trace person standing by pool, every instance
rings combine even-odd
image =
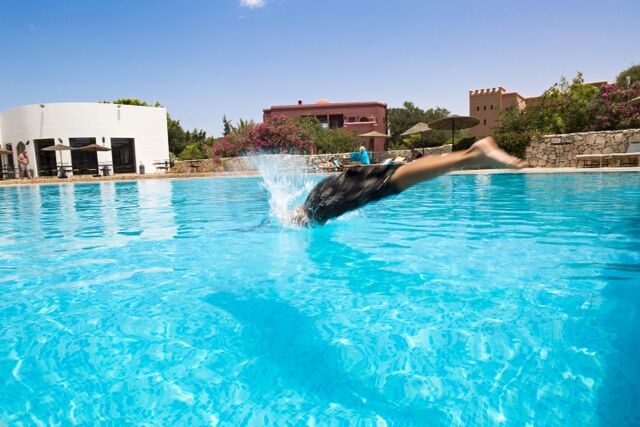
[[[331,176],[318,183],[311,191],[303,204],[296,207],[291,214],[291,223],[302,226],[322,225],[331,219],[375,201],[397,194],[417,184],[437,177],[458,169],[467,168],[523,168],[527,163],[499,149],[492,137],[487,137],[472,145],[468,150],[455,152],[440,156],[423,157],[405,165],[393,164],[349,169],[337,175]]]
[[[29,167],[30,162],[27,151],[26,146],[25,148],[18,156],[19,170],[20,174],[20,178],[24,178],[25,172],[29,179],[32,179],[31,171]]]
[[[352,152],[350,158],[353,161],[359,162],[361,166],[362,165],[370,165],[370,161],[367,150],[364,146],[361,146],[357,152]]]
[[[359,150],[360,152],[360,164],[363,165],[370,165],[370,161],[367,150],[366,149],[364,146],[361,146]]]

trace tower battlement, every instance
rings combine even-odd
[[[470,90],[469,93],[470,96],[489,95],[493,95],[505,93],[506,89],[502,87],[496,87],[498,88],[493,87],[495,88],[480,89],[474,90]]]

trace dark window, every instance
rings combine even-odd
[[[487,105],[483,106],[483,110],[486,110],[486,106]]]
[[[485,118],[483,121],[484,126],[485,125],[487,124],[487,120]]]
[[[359,122],[368,122],[370,121],[369,118],[365,117],[361,117],[359,120]]]
[[[14,173],[14,167],[15,169],[13,154],[9,154],[6,158],[7,160],[6,165],[6,169],[7,167],[9,173]],[[6,149],[10,151],[13,151],[12,144],[6,144]]]
[[[328,126],[328,117],[325,115],[319,116],[321,115],[315,117],[319,120],[323,127],[327,128]]]
[[[98,174],[98,166],[97,151],[87,151],[71,150],[72,167],[74,172],[81,175],[86,174]],[[71,148],[81,148],[96,143],[96,138],[69,138],[69,144]]]
[[[344,126],[344,117],[341,113],[340,115],[331,115],[330,118],[329,123],[329,127],[332,129],[340,128]]]
[[[43,151],[44,148],[52,146],[56,143],[52,137],[51,139],[38,139],[34,140],[34,144],[35,154],[38,172],[39,176],[55,176],[57,173],[56,151]]]
[[[494,108],[493,104],[492,106],[491,104],[490,109],[493,110]]]
[[[477,107],[477,111],[480,111],[480,107],[478,105]]]
[[[134,138],[111,138],[112,159],[113,165],[113,173],[136,173],[135,147]]]
[[[356,117],[350,116],[352,117],[348,117],[348,122],[351,123],[356,122]]]

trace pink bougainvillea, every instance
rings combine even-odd
[[[628,101],[638,96],[639,92],[639,85],[637,84],[629,88],[624,88],[614,84],[608,84],[601,88],[600,94],[594,103],[595,115],[595,121],[590,125],[590,130],[609,130],[635,128],[640,127],[640,107],[631,105]]]
[[[280,116],[267,121],[242,130],[231,132],[215,145],[212,150],[214,159],[240,155],[255,152],[301,154],[312,152],[314,146],[313,139],[309,131],[299,126],[289,118]]]

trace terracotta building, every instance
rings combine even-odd
[[[316,117],[328,129],[344,128],[357,135],[373,131],[377,131],[386,134],[387,118],[387,104],[379,102],[358,102],[334,103],[323,98],[312,104],[304,104],[300,99],[296,105],[273,106],[263,110],[263,121],[277,116],[296,117]],[[370,151],[385,151],[387,147],[387,142],[385,138],[371,138],[367,141],[363,140],[362,144]]]
[[[470,129],[470,136],[481,137],[493,135],[494,129],[498,126],[499,116],[500,112],[512,106],[516,106],[521,111],[528,106],[536,105],[543,101],[544,95],[532,97],[525,97],[516,92],[508,92],[502,87],[495,88],[475,90],[469,91],[469,115],[480,120],[480,124]],[[607,84],[606,80],[597,82],[588,83],[598,88]]]

